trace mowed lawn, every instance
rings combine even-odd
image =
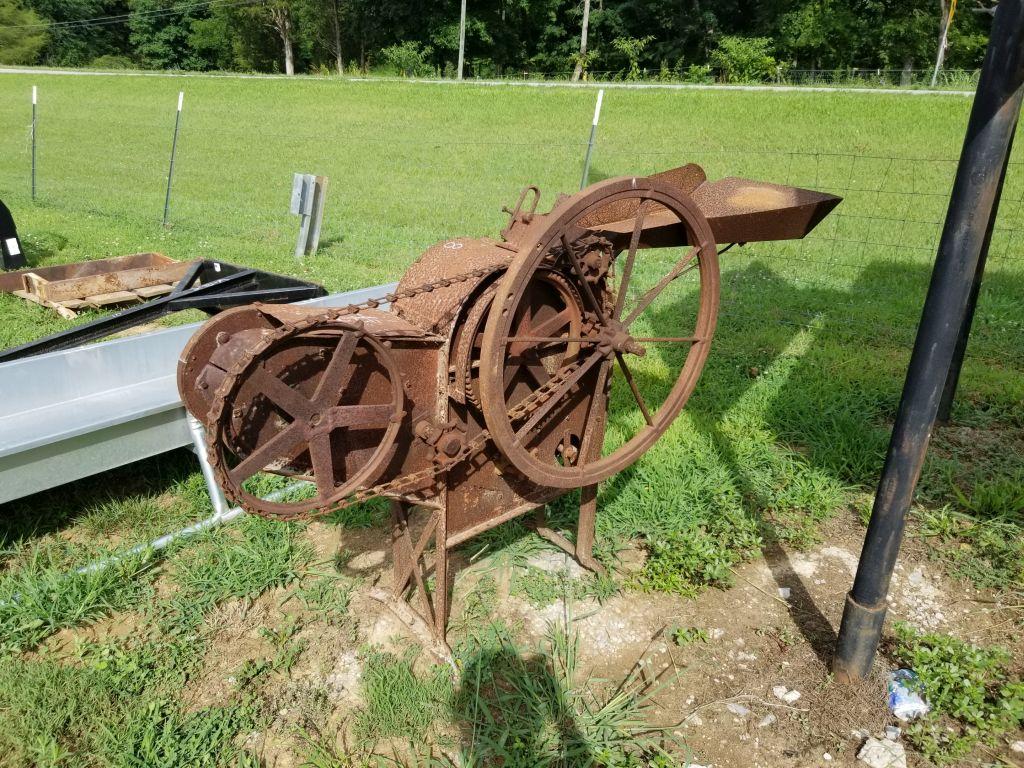
[[[599,501],[599,555],[614,567],[618,550],[641,546],[648,554],[643,570],[598,587],[690,593],[730,582],[730,567],[773,540],[813,542],[818,521],[852,506],[865,516],[888,439],[971,102],[958,96],[611,89],[606,93],[590,179],[651,172],[698,161],[713,179],[731,174],[817,188],[847,199],[805,243],[747,245],[723,256],[722,306],[718,333],[696,395],[672,429],[637,465],[604,484]],[[13,211],[33,266],[155,250],[178,259],[213,258],[306,277],[336,291],[396,280],[421,251],[444,237],[497,235],[522,186],[536,183],[544,193],[542,208],[578,187],[596,91],[590,89],[464,86],[320,80],[0,75],[0,195]],[[319,610],[304,620],[325,622],[346,610],[345,590],[314,555],[305,528],[253,521],[100,574],[63,578],[76,567],[210,513],[194,459],[182,452],[0,507],[0,710],[14,727],[0,728],[0,751],[15,764],[182,764],[208,753],[224,764],[245,750],[239,735],[264,726],[268,713],[258,685],[240,685],[232,700],[196,714],[177,695],[213,641],[208,628],[219,605],[288,584]],[[1024,429],[1024,168],[1012,165],[952,428],[939,431],[920,487],[918,517],[951,574],[987,587],[1023,590],[1021,523]],[[320,253],[299,261],[292,256],[298,221],[287,212],[293,171],[331,177]],[[46,311],[0,295],[0,345],[7,346],[69,325]],[[177,90],[186,91],[169,229],[160,225]],[[29,94],[34,83],[40,92],[38,201],[29,200]],[[363,747],[378,737],[421,738],[422,722],[459,716],[430,711],[389,731],[364,722]],[[137,632],[97,642],[87,628],[101,617],[129,613]],[[44,649],[58,631],[80,638],[76,659],[52,658]],[[261,673],[286,671],[290,635],[267,639],[274,649]],[[515,525],[492,537],[492,547],[522,548],[525,534]],[[339,525],[382,524],[378,508],[333,521]]]

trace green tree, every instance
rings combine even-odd
[[[0,64],[35,64],[48,41],[47,23],[36,13],[24,7],[18,0],[0,0]]]
[[[386,47],[381,52],[381,57],[384,62],[398,71],[401,76],[421,76],[429,73],[430,67],[427,61],[433,52],[430,47],[422,48],[419,43],[412,41],[405,42]]]
[[[861,43],[862,24],[850,3],[845,0],[813,0],[790,12],[783,14],[779,20],[779,49],[786,51],[796,67],[829,68],[840,68],[852,66]]]
[[[128,56],[130,52],[126,19],[130,9],[124,0],[25,0],[25,5],[51,24],[46,45],[42,53],[42,58],[45,63],[62,66],[86,66],[101,55]],[[88,20],[102,18],[103,22],[92,22]],[[109,17],[115,17],[112,24]]]
[[[878,20],[877,26],[878,34],[873,43],[883,63],[891,67],[901,66],[907,72],[916,67],[928,67],[932,62],[936,52],[941,28],[940,24],[941,8],[932,0],[885,0],[868,4],[874,7]]]
[[[131,0],[132,15],[128,22],[130,43],[136,59],[143,67],[157,69],[178,69],[201,70],[210,68],[210,62],[195,51],[192,42],[193,24],[205,16],[205,8],[196,4],[193,0]]]
[[[652,36],[647,36],[640,38],[626,37],[616,37],[612,42],[613,47],[629,60],[625,78],[628,81],[640,80],[640,59],[647,45],[656,38]]]
[[[712,52],[710,60],[711,65],[721,70],[722,78],[727,82],[761,82],[771,79],[777,71],[778,63],[771,53],[774,44],[770,38],[747,38],[735,36],[725,36],[719,39],[717,48]]]

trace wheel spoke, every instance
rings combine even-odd
[[[334,466],[332,452],[330,431],[323,431],[312,438],[309,443],[309,450],[313,473],[319,496],[325,499],[334,491]]]
[[[639,303],[622,322],[623,326],[628,328],[635,320],[657,297],[669,284],[684,274],[699,266],[699,262],[690,263],[699,249],[695,247],[690,250],[673,268],[659,283],[641,297]]]
[[[538,340],[559,340],[550,335],[570,324],[572,318],[569,310],[565,309],[534,327],[519,328],[520,335],[506,338],[504,342],[514,345],[508,350],[508,355],[518,355],[528,346]]]
[[[621,353],[616,352],[616,357],[623,374],[642,413],[645,420],[649,426],[653,426],[653,420],[647,406],[631,373]]]
[[[273,437],[229,472],[230,479],[238,485],[253,475],[262,470],[273,461],[280,458],[291,459],[297,452],[296,448],[303,443],[304,433],[304,425],[294,423]]]
[[[534,345],[553,343],[599,343],[600,339],[585,337],[552,337],[530,336],[505,337],[504,342],[513,344]],[[511,348],[508,353],[511,356],[518,356],[522,350],[514,351]]]
[[[577,369],[560,385],[554,393],[550,394],[544,402],[540,404],[527,421],[515,434],[517,442],[531,430],[561,401],[564,396],[596,363],[605,358],[599,354],[593,354],[579,365]]]
[[[615,306],[612,315],[612,319],[618,319],[621,314],[632,272],[642,230],[647,201],[643,201],[638,207],[635,225],[632,233],[626,261],[623,270]]]
[[[592,309],[603,321],[607,320],[601,307],[587,279],[580,262],[573,248],[566,235],[562,233],[561,240],[572,266],[577,275],[582,286],[585,299],[590,305]]]
[[[572,317],[569,309],[564,309],[533,327],[529,328],[529,334],[537,336],[548,336],[570,324]]]
[[[283,410],[294,419],[304,419],[314,412],[314,404],[297,390],[291,387],[272,374],[265,367],[261,366],[256,368],[250,380],[261,394]]]
[[[337,406],[328,410],[328,419],[333,429],[342,428],[381,428],[386,427],[395,409],[393,402],[386,404],[358,405]]]
[[[336,346],[333,355],[318,384],[313,397],[313,401],[320,406],[327,406],[330,402],[337,403],[348,383],[355,369],[350,365],[359,337],[353,332],[345,332]]]
[[[506,388],[511,384],[517,374],[524,371],[534,382],[534,387],[538,388],[546,383],[550,379],[550,375],[541,363],[537,360],[527,360],[519,357],[513,358],[510,356],[507,361],[517,366],[511,371],[511,376],[507,377]]]
[[[587,414],[587,428],[581,441],[580,452],[576,465],[581,467],[588,463],[593,449],[592,444],[595,439],[603,440],[604,430],[604,422],[598,420],[607,418],[607,399],[606,384],[611,372],[612,363],[610,359],[606,358],[599,369],[593,397],[591,399]],[[601,454],[601,447],[597,446],[597,459]],[[600,436],[595,438],[595,434]]]
[[[684,343],[695,344],[704,340],[700,337],[691,336],[689,337],[633,337],[634,341],[642,343]]]

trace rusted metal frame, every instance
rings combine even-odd
[[[543,507],[539,508],[534,520],[534,530],[542,537],[575,558],[580,565],[603,576],[607,570],[593,557],[593,546],[596,536],[596,519],[597,497],[599,487],[597,483],[582,486],[575,544],[547,525]],[[598,374],[597,386],[588,411],[587,420],[591,427],[584,436],[580,451],[580,457],[601,457],[607,420],[607,405],[611,363],[607,358]]]
[[[1024,97],[1024,0],[1003,0],[999,4],[970,117],[935,264],[858,567],[853,587],[847,596],[832,669],[839,680],[851,683],[869,675],[881,635],[887,608],[886,597],[902,539],[906,519],[937,416],[942,390],[947,383],[959,333],[964,327],[972,288],[989,227],[999,203],[1000,181]]]
[[[235,488],[233,493],[264,516],[288,520],[320,514],[380,495],[392,500],[396,592],[405,594],[411,582],[420,594],[435,636],[444,639],[450,594],[448,550],[479,533],[528,512],[573,487],[582,487],[576,543],[540,524],[541,532],[592,570],[602,571],[592,554],[598,481],[636,460],[668,426],[691,392],[704,362],[717,315],[718,273],[713,231],[691,191],[666,179],[621,179],[604,182],[559,204],[549,215],[524,212],[525,194],[512,215],[506,243],[461,239],[431,248],[407,274],[396,293],[325,313],[267,307],[212,321],[196,353],[183,354],[178,380],[183,388],[205,385],[211,450],[231,449],[232,421],[248,414],[253,435],[246,472],[264,461],[264,470],[315,477],[318,497],[295,504],[256,503]],[[652,292],[643,295],[630,323],[698,257],[701,303],[693,336],[632,337],[606,310],[622,313],[637,248],[654,246],[647,229],[660,231],[659,248],[694,240],[694,246]],[[642,355],[641,343],[689,343],[692,347],[666,403],[651,417],[627,365],[623,371],[649,424],[610,457],[601,456],[611,370],[625,351]],[[411,450],[379,480],[364,445],[358,470],[346,467],[345,487],[330,496],[336,460],[344,461],[350,446],[329,439],[335,429],[382,420],[389,407],[373,404],[335,405],[359,364],[368,358],[385,367],[393,385],[401,380],[383,446]],[[794,228],[809,220],[805,200],[839,201],[828,196],[738,180],[714,188],[735,191],[749,202],[713,201],[716,213],[737,219],[752,199],[787,200],[801,210],[779,207],[795,217]],[[608,265],[604,258],[584,266],[577,251],[602,242],[603,232],[580,225],[586,217],[611,222],[612,248],[628,248],[620,294],[610,303],[604,280],[590,281]],[[485,517],[464,515],[477,496],[448,491],[449,471],[472,458],[475,470],[510,476],[496,482],[497,504]],[[396,370],[400,344],[439,344],[433,376]],[[498,408],[509,424],[513,445],[522,440],[544,468],[537,478],[490,428],[489,408]],[[504,380],[514,353],[537,344],[562,346],[538,350],[545,363],[512,365],[519,393],[524,384],[533,392],[509,405]],[[294,418],[296,424],[276,433],[251,422],[254,411],[234,399],[262,395],[269,399],[259,407]],[[502,353],[494,368],[499,392],[473,391],[492,347]],[[431,509],[425,528],[414,542],[407,526],[413,505]],[[571,405],[561,432],[534,429],[565,403]],[[483,408],[487,429],[467,437],[468,416],[460,407]],[[538,277],[554,272],[560,297],[553,302],[536,291]],[[593,337],[581,335],[579,314],[584,306],[601,318]],[[428,591],[426,557],[432,539],[436,585]],[[359,333],[373,349],[356,361],[354,336]],[[460,446],[452,452],[439,450],[441,435],[453,434]],[[375,309],[384,301],[395,304],[394,325]],[[550,256],[565,256],[566,274],[552,271]],[[564,302],[568,309],[535,324],[535,318]],[[410,420],[403,398],[406,387],[418,414]],[[410,429],[411,422],[423,423],[422,407],[430,411],[424,433]],[[594,392],[580,391],[600,362]],[[557,373],[548,373],[550,354],[563,355]],[[267,467],[265,460],[288,449],[292,455]],[[479,364],[473,350],[476,337],[484,341]],[[327,344],[337,359],[319,363]],[[682,176],[699,184],[705,177],[690,171]],[[305,373],[276,378],[298,365]],[[272,381],[258,367],[277,359],[269,371]],[[305,359],[298,347],[315,339]],[[458,340],[458,363],[448,365]],[[449,536],[449,523],[465,526]]]

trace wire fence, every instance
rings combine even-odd
[[[74,130],[47,134],[40,149],[39,206],[51,214],[52,233],[64,212],[74,224],[109,231],[109,255],[143,249],[165,238],[175,257],[210,256],[313,277],[335,290],[397,279],[403,268],[435,241],[458,235],[495,235],[505,221],[500,208],[514,201],[523,185],[537,182],[547,193],[576,191],[587,141],[553,140],[542,132],[518,131],[515,136],[475,133],[472,127],[447,135],[407,132],[393,136],[366,124],[327,137],[311,122],[300,125],[238,123],[215,111],[205,116],[201,129],[189,127],[188,102],[171,205],[172,231],[160,229],[173,119],[91,124],[89,131],[108,131],[113,153],[84,152]],[[748,244],[723,256],[722,321],[724,327],[767,321],[801,325],[825,323],[830,332],[855,344],[897,344],[909,349],[925,294],[957,164],[955,157],[902,157],[879,153],[680,148],[666,142],[642,143],[599,134],[590,179],[658,172],[687,161],[702,165],[711,179],[738,175],[842,195],[843,203],[804,240]],[[1024,295],[1024,175],[1021,162],[1009,167],[999,218],[994,233],[972,351],[1007,365],[1024,365],[1021,300]],[[331,177],[323,242],[332,255],[298,263],[289,256],[299,222],[287,213],[292,171],[324,174]],[[27,189],[27,166],[17,157],[0,160],[0,189]],[[46,254],[46,233],[27,232],[27,243]],[[326,141],[343,148],[311,161]]]

